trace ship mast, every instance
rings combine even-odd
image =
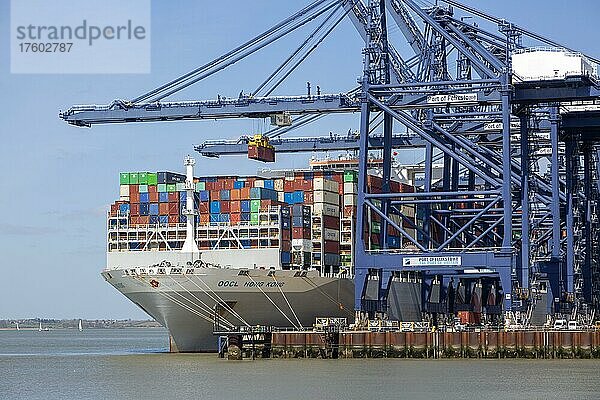
[[[194,208],[194,179],[193,181],[194,171],[195,159],[187,155],[184,162],[186,169],[186,180],[185,184],[186,194],[186,207],[184,214],[186,217],[186,238],[181,251],[191,253],[199,253],[199,250],[195,241],[195,221],[196,211]]]

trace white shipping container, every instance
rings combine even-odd
[[[339,191],[339,183],[333,180],[328,180],[324,178],[318,177],[319,178],[314,178],[313,183],[313,190],[317,191],[318,190],[322,191],[326,191],[334,193],[338,193]]]
[[[281,202],[285,202],[285,193],[281,191],[278,191],[277,196],[278,194],[278,201]]]
[[[120,196],[119,201],[124,201],[128,202],[130,201],[130,197],[128,196]]]
[[[523,80],[526,81],[562,79],[567,76],[580,75],[597,75],[596,66],[581,54],[571,52],[548,49],[528,49],[513,54],[512,59],[513,73]],[[517,78],[514,82],[518,82]]]
[[[312,241],[308,239],[292,239],[292,246],[294,250],[299,251],[312,252],[313,246]]]
[[[357,195],[355,194],[344,194],[344,198],[343,203],[344,206],[353,206],[357,204]]]
[[[262,180],[258,179],[254,181],[254,187],[257,188],[264,188],[264,180]]]
[[[339,230],[336,230],[325,228],[323,230],[323,236],[324,240],[339,242],[340,238],[340,234]]]
[[[356,194],[358,191],[358,184],[353,182],[344,182],[344,194]]]
[[[283,192],[284,188],[284,183],[283,179],[277,179],[275,180],[274,181],[274,190],[278,191],[279,192]],[[284,200],[279,200],[282,201]]]
[[[326,191],[320,190],[316,191],[314,191],[314,202],[317,203],[325,203],[335,205],[339,205],[340,197],[338,193],[334,193]]]
[[[328,204],[320,202],[315,202],[313,205],[313,214],[316,215],[324,215],[328,216],[339,217],[340,215],[340,210],[339,206],[335,205]]]
[[[129,185],[120,185],[120,197],[128,197],[130,196]]]

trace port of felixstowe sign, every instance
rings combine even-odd
[[[418,257],[403,257],[402,263],[403,267],[419,267],[442,266],[462,266],[462,256],[420,256]]]
[[[478,97],[477,93],[464,93],[460,94],[447,94],[431,95],[427,96],[427,104],[438,104],[459,103],[476,102],[478,101]]]

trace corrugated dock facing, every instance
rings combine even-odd
[[[242,342],[242,352],[237,347],[233,359],[250,358],[482,358],[600,358],[600,331],[491,331],[483,330],[478,332],[390,332],[346,331],[329,333],[323,332],[277,332],[262,334],[253,341],[248,336],[242,339],[239,335],[234,339],[236,347]]]

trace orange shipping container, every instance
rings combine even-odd
[[[130,204],[130,215],[134,216],[138,216],[139,214],[139,208],[140,210],[139,204],[135,203],[131,203],[133,204]]]
[[[240,189],[240,200],[246,200],[250,198],[250,187],[245,187]]]
[[[178,215],[179,213],[179,203],[168,203],[169,216],[170,215]]]
[[[149,223],[150,216],[139,216],[138,219],[139,223],[143,225],[148,225]]]
[[[139,187],[136,183],[136,185],[129,185],[129,191],[130,197],[132,193],[136,193],[139,194]]]
[[[139,193],[131,193],[130,191],[130,202],[135,203],[139,203],[140,199],[140,197]]]
[[[220,200],[220,190],[211,190],[210,193],[210,199],[214,201],[219,200]]]
[[[234,200],[230,202],[230,212],[233,213],[240,213],[241,211],[241,202],[238,200]]]
[[[232,189],[230,192],[230,199],[233,200],[240,200],[240,196],[241,194],[240,189]]]
[[[268,211],[269,208],[272,204],[271,200],[261,200],[260,209],[262,211]]]
[[[241,214],[238,212],[234,213],[231,213],[230,216],[230,224],[233,225],[238,225],[241,221]]]
[[[169,211],[169,203],[159,203],[159,214],[162,215],[168,215]]]
[[[210,216],[211,215],[207,213],[205,214],[200,214],[200,224],[203,225],[207,225],[209,222]]]
[[[198,210],[200,214],[208,214],[209,212],[209,202],[200,202],[199,205]]]
[[[179,223],[179,215],[169,215],[168,220],[169,223],[171,224],[175,224]]]
[[[156,185],[149,185],[148,188],[148,193],[152,194],[153,193],[158,193],[158,190]]]
[[[153,191],[155,192],[149,192],[149,201],[152,203],[157,203],[159,200],[159,195],[157,191]]]

